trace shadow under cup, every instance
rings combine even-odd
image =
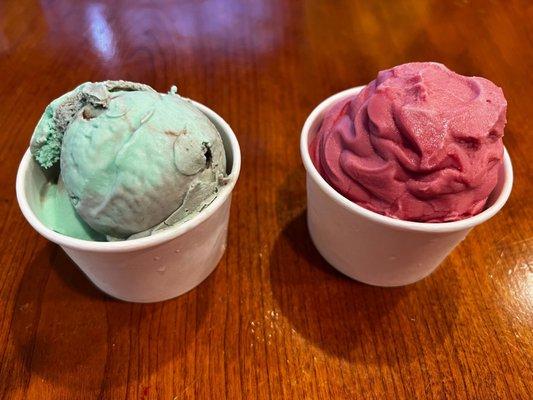
[[[48,228],[41,221],[43,201],[42,194],[49,178],[32,158],[28,149],[19,166],[16,185],[18,202],[22,212],[28,221],[40,234],[60,246],[98,288],[111,296],[122,300],[136,302],[156,302],[176,297],[192,289],[199,284],[215,269],[225,250],[232,192],[239,176],[241,162],[240,149],[236,136],[230,127],[218,114],[199,103],[193,102],[214,124],[222,137],[227,159],[227,184],[221,187],[215,200],[199,214],[186,222],[144,238],[113,242],[99,242],[82,240],[63,235]]]
[[[379,286],[401,286],[416,282],[429,275],[466,236],[472,228],[488,220],[502,208],[510,195],[513,179],[512,164],[505,148],[497,186],[489,197],[484,211],[472,217],[458,221],[441,223],[425,223],[400,220],[384,216],[366,209],[347,199],[330,186],[318,172],[311,159],[309,152],[309,145],[320,127],[324,113],[336,102],[355,95],[364,87],[357,87],[336,94],[325,100],[315,108],[306,121],[301,134],[300,148],[302,160],[306,171],[307,193],[307,218],[310,235],[314,244],[323,257],[335,268],[349,277],[368,284]]]

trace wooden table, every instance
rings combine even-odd
[[[0,229],[0,397],[7,399],[169,399],[529,399],[533,392],[533,288],[532,175],[533,10],[531,1],[443,1],[423,2],[339,1],[130,1],[8,0],[0,3]],[[176,299],[158,304],[130,304],[114,300],[95,289],[61,250],[38,235],[21,216],[14,194],[16,168],[39,116],[50,101],[83,81],[122,79],[144,82],[163,92],[176,83],[180,93],[204,103],[222,115],[237,132],[243,155],[242,173],[232,204],[228,249],[216,271],[196,289]],[[307,114],[324,98],[340,90],[369,82],[380,69],[415,60],[440,60],[459,73],[485,76],[503,87],[509,104],[505,142],[515,166],[515,183],[512,196],[502,212],[472,233],[431,277],[408,287],[388,289],[366,286],[338,274],[317,254],[306,230],[304,174],[298,151],[299,132]]]

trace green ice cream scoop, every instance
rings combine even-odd
[[[145,85],[122,81],[107,81],[96,83],[85,83],[50,103],[40,120],[31,139],[31,151],[35,159],[43,168],[60,166],[60,179],[65,189],[49,191],[50,196],[66,192],[82,224],[87,223],[87,229],[70,228],[77,219],[71,218],[69,227],[57,223],[52,228],[64,234],[85,238],[77,232],[98,232],[110,240],[145,236],[164,228],[181,222],[195,215],[212,202],[224,181],[226,161],[222,140],[217,130],[208,118],[189,101],[177,95],[174,87],[169,94],[162,94]],[[63,201],[50,201],[51,207],[64,208]],[[46,211],[48,215],[62,212],[58,209]],[[91,233],[89,238],[94,239],[95,235]]]

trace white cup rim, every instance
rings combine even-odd
[[[311,128],[316,120],[322,117],[323,113],[334,104],[343,99],[354,95],[361,91],[365,86],[358,86],[337,93],[325,99],[313,110],[306,120],[302,129],[300,140],[300,147],[301,157],[308,176],[312,180],[336,203],[351,212],[380,224],[389,226],[394,229],[435,233],[453,232],[472,228],[486,221],[492,217],[504,206],[510,195],[513,182],[513,171],[511,161],[508,153],[504,146],[503,166],[504,176],[504,183],[498,196],[492,205],[474,216],[457,221],[436,223],[416,222],[397,219],[376,213],[365,208],[348,199],[334,189],[320,174],[313,163],[309,151],[309,138]]]
[[[25,218],[36,231],[49,240],[61,246],[78,250],[105,253],[117,253],[134,251],[156,246],[171,240],[188,232],[201,224],[215,213],[225,202],[231,194],[239,176],[241,165],[241,156],[239,144],[234,132],[226,121],[215,112],[206,106],[193,100],[189,100],[211,120],[224,131],[220,133],[225,136],[230,148],[232,159],[232,167],[226,185],[221,187],[215,200],[200,213],[189,220],[177,226],[166,229],[151,236],[123,241],[107,242],[90,241],[71,237],[54,231],[41,222],[30,207],[24,190],[26,173],[33,160],[28,147],[19,165],[16,181],[16,193],[19,206]]]

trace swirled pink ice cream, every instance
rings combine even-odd
[[[490,81],[480,77],[467,77],[455,73],[440,63],[425,62],[404,64],[382,72],[358,94],[337,103],[326,112],[320,128],[310,146],[310,152],[313,162],[326,181],[345,197],[370,210],[393,218],[423,222],[448,222],[470,217],[482,211],[489,195],[496,185],[503,156],[502,138],[505,124],[507,104],[501,89]]]

